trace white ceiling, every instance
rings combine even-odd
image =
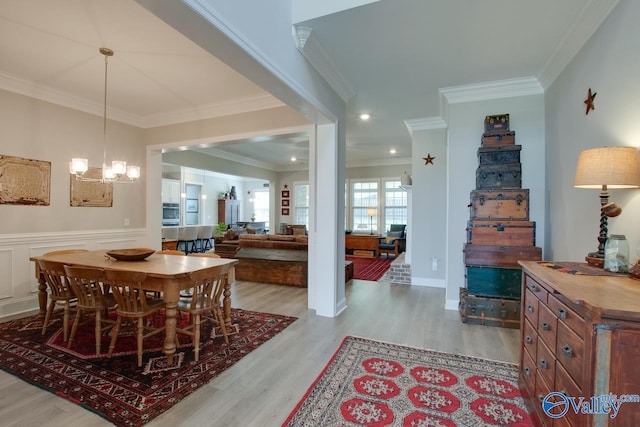
[[[347,156],[350,164],[408,161],[411,156],[410,136],[404,120],[441,116],[439,89],[502,80],[535,77],[546,87],[606,16],[617,0],[482,0],[382,0],[367,5],[298,23],[311,29],[316,42],[328,55],[350,97],[347,103]],[[282,105],[278,100],[225,65],[131,0],[1,0],[0,5],[0,87],[102,116],[104,60],[97,48],[110,47],[116,54],[109,61],[109,117],[141,127],[149,127]],[[306,164],[308,144],[303,135],[292,134],[217,146],[215,150],[269,164],[276,169],[287,167],[292,152]],[[363,123],[357,119],[360,112],[370,112],[372,119]],[[398,150],[395,161],[388,152],[391,147]]]

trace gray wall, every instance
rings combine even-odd
[[[558,261],[583,261],[586,254],[597,249],[597,237],[599,230],[599,190],[577,189],[572,186],[576,163],[579,152],[584,149],[608,146],[640,146],[640,104],[637,99],[640,92],[640,54],[637,18],[640,14],[640,2],[633,0],[621,0],[600,28],[545,93],[546,110],[547,168],[549,196],[548,213],[548,258]],[[609,234],[625,234],[629,242],[631,259],[635,261],[640,255],[640,228],[638,222],[640,211],[640,190],[611,190],[610,200],[618,203],[623,209],[622,215],[608,220]],[[584,100],[590,87],[597,95],[594,102],[595,110],[586,115]]]
[[[454,104],[449,105],[449,127],[447,156],[448,164],[447,238],[447,290],[446,295],[448,308],[456,309],[459,296],[459,288],[465,285],[464,272],[463,245],[467,241],[466,230],[469,213],[470,192],[476,188],[475,172],[478,166],[477,151],[481,143],[485,116],[506,113],[510,114],[511,130],[516,131],[516,144],[521,145],[522,187],[530,189],[530,220],[536,222],[536,246],[545,247],[545,222],[544,213],[546,208],[545,185],[545,141],[544,118],[544,95],[530,95],[510,98]]]
[[[115,185],[113,193],[113,207],[70,207],[70,184],[69,163],[72,157],[88,157],[90,167],[101,167],[103,160],[103,118],[5,91],[0,89],[0,154],[51,162],[50,206],[0,205],[0,234],[120,228],[125,226],[125,219],[129,219],[127,227],[136,228],[145,226],[145,150],[141,129],[113,121],[108,122],[107,133],[108,139],[107,162],[118,157],[137,164],[141,166],[141,179],[135,184]]]

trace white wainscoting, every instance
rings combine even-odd
[[[0,322],[4,319],[32,313],[38,310],[38,284],[35,274],[35,264],[29,258],[35,256],[39,256],[50,251],[75,248],[82,248],[92,250],[125,248],[147,246],[147,229],[129,229],[90,230],[43,233],[8,234],[0,235]]]

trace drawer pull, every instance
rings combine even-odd
[[[565,396],[568,396],[568,392],[564,389],[563,389],[559,392]]]
[[[524,371],[523,369],[525,375],[528,376],[530,376],[531,373],[529,368],[527,366],[525,369],[524,367]]]
[[[541,359],[540,362],[540,367],[543,369],[547,369],[548,367],[547,361],[545,359]]]
[[[537,396],[539,401],[541,402],[543,401],[545,396],[542,394],[540,394]]]
[[[541,328],[546,331],[549,331],[550,330],[550,326],[549,323],[545,322],[544,322],[542,323],[541,324]]]
[[[529,312],[533,312],[534,310],[533,311],[533,306],[531,305],[527,305],[527,311]]]
[[[561,308],[557,310],[557,311],[559,318],[564,319],[566,319],[567,315],[567,313],[565,309]]]
[[[532,344],[533,340],[532,337],[527,335],[525,338],[525,342],[528,344]]]
[[[562,348],[562,349],[564,353],[567,357],[572,357],[572,351],[571,347],[567,344],[565,344]]]
[[[531,288],[532,291],[535,292],[539,292],[539,289],[537,285],[532,285]]]

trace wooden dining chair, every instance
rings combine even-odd
[[[49,325],[56,306],[59,304],[63,306],[63,327],[64,341],[68,341],[68,331],[71,308],[76,305],[77,299],[69,287],[67,281],[63,263],[39,259],[38,262],[40,273],[43,276],[49,290],[49,305],[47,309],[42,329],[42,335],[45,335],[47,327]]]
[[[109,357],[113,352],[122,324],[123,320],[130,321],[136,327],[137,353],[138,366],[142,367],[143,345],[144,339],[164,331],[164,326],[158,327],[147,321],[148,317],[165,307],[164,300],[150,297],[141,287],[146,278],[146,273],[110,270],[106,270],[104,280],[111,288],[117,304],[116,310],[117,318],[112,331],[112,338],[109,347]]]
[[[187,256],[198,257],[202,257],[217,258],[221,258],[220,255],[217,254],[213,252],[204,252],[200,253],[191,253]]]
[[[77,298],[76,314],[69,338],[67,348],[71,347],[79,325],[83,324],[82,320],[83,314],[93,313],[95,321],[95,338],[96,354],[101,355],[101,347],[102,333],[110,329],[115,325],[115,321],[109,318],[109,310],[115,308],[116,302],[112,293],[104,294],[101,284],[104,274],[104,270],[100,268],[69,266],[65,264],[64,269],[71,289]]]
[[[185,334],[193,337],[194,355],[196,362],[199,358],[200,348],[201,324],[207,321],[211,322],[213,326],[218,325],[221,329],[225,343],[228,343],[228,336],[224,319],[224,315],[221,306],[221,300],[225,284],[228,279],[229,272],[232,268],[232,264],[225,264],[216,268],[213,272],[210,270],[203,270],[192,272],[189,276],[194,285],[194,291],[192,296],[189,300],[181,299],[177,305],[177,309],[181,312],[185,312],[190,314],[190,322],[188,326],[184,328],[176,328],[176,332]]]
[[[179,255],[184,256],[186,255],[184,251],[176,250],[166,249],[164,250],[156,251],[155,254],[164,255]]]

